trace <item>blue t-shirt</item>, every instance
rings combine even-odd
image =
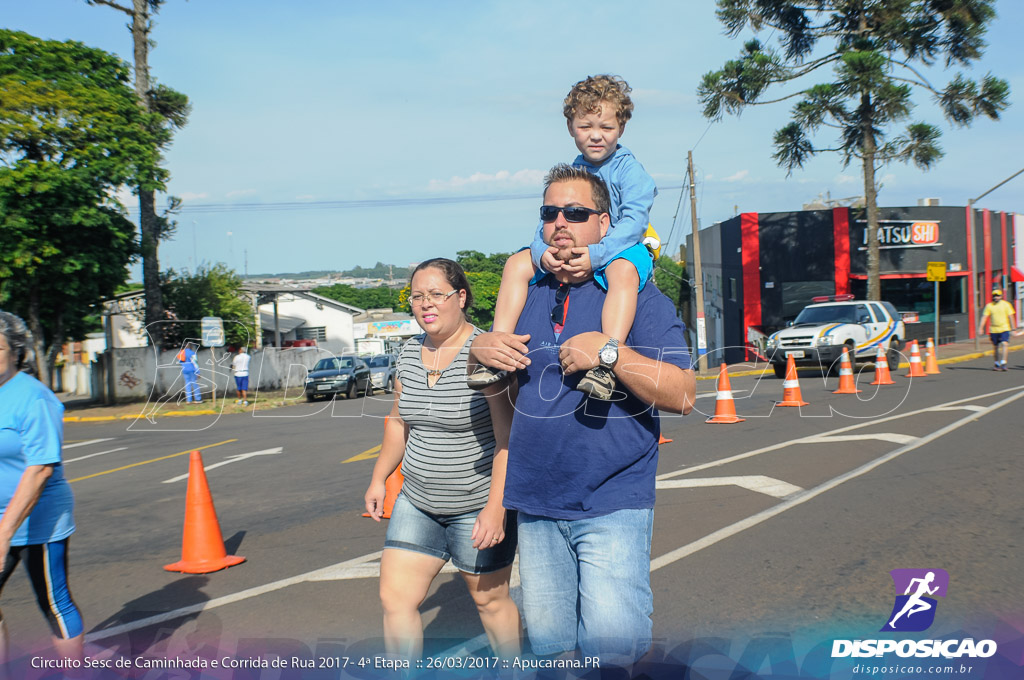
[[[628,248],[641,243],[649,223],[649,216],[657,191],[655,182],[628,148],[619,145],[614,153],[597,166],[591,163],[580,154],[574,161],[572,165],[584,168],[601,178],[609,189],[611,226],[604,238],[589,247],[592,269],[596,271],[605,267],[618,255]],[[549,246],[543,239],[543,222],[539,222],[531,247],[531,255],[536,269],[541,270],[540,258]]]
[[[599,331],[605,292],[592,280],[570,287],[564,328],[557,338],[551,318],[558,282],[550,275],[531,288],[515,333],[530,333],[530,366],[518,372],[519,390],[511,432],[504,501],[504,507],[551,518],[568,520],[601,516],[621,509],[654,508],[655,484],[660,426],[657,411],[626,391],[626,399],[613,402],[591,399],[573,389],[586,373],[563,376],[557,355],[562,342],[585,331]],[[639,293],[636,319],[625,344],[641,354],[686,369],[690,367],[690,355],[685,341],[684,324],[677,318],[671,301],[651,285]]]
[[[64,407],[51,391],[34,378],[24,373],[18,373],[0,387],[0,512],[5,512],[27,466],[54,464],[53,472],[32,512],[15,533],[10,544],[15,546],[32,545],[62,540],[74,532],[72,491],[64,475],[62,463],[63,419]]]

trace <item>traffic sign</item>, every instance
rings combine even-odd
[[[927,262],[927,281],[934,282],[939,282],[946,281],[947,263],[945,262]]]
[[[220,347],[224,345],[225,341],[223,323],[221,317],[203,317],[201,320],[201,341],[203,346],[208,347]]]

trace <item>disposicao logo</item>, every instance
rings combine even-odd
[[[934,622],[938,603],[935,597],[945,597],[949,586],[949,575],[945,570],[937,568],[924,569],[895,569],[890,572],[895,587],[895,602],[891,612],[880,632],[919,632],[927,630]],[[834,640],[831,657],[880,657],[890,653],[903,657],[985,658],[996,654],[997,646],[993,640],[975,640],[968,638],[961,640],[957,639],[891,640]]]
[[[936,614],[937,600],[932,596],[945,597],[948,589],[949,575],[945,570],[937,568],[929,569],[894,569],[890,573],[894,583],[896,596],[894,606],[886,624],[879,630],[883,631],[918,632],[926,630],[932,625]]]

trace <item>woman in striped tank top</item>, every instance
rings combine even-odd
[[[386,478],[401,464],[405,482],[392,510],[381,561],[380,590],[387,652],[409,659],[419,658],[423,648],[423,629],[419,609],[432,582],[449,558],[460,571],[480,614],[482,624],[495,654],[511,657],[520,652],[520,622],[518,610],[509,595],[509,583],[516,547],[516,518],[502,508],[508,437],[513,409],[502,384],[479,393],[466,385],[469,346],[480,330],[467,321],[464,311],[472,305],[472,293],[460,264],[440,257],[422,263],[412,272],[410,306],[424,333],[409,340],[399,353],[394,404],[386,426],[381,449],[365,499],[367,511],[379,522],[383,512]]]

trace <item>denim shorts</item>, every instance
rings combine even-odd
[[[993,345],[997,346],[1002,343],[1009,342],[1010,335],[1010,331],[1005,331],[998,333],[990,333],[990,339]]]
[[[471,535],[479,510],[456,515],[434,515],[423,511],[413,505],[401,492],[394,503],[385,538],[385,547],[408,550],[433,556],[446,561],[450,559],[456,568],[463,572],[475,574],[489,573],[505,568],[513,563],[517,545],[517,520],[515,511],[506,511],[505,536],[502,542],[491,548],[480,550],[473,548]]]

